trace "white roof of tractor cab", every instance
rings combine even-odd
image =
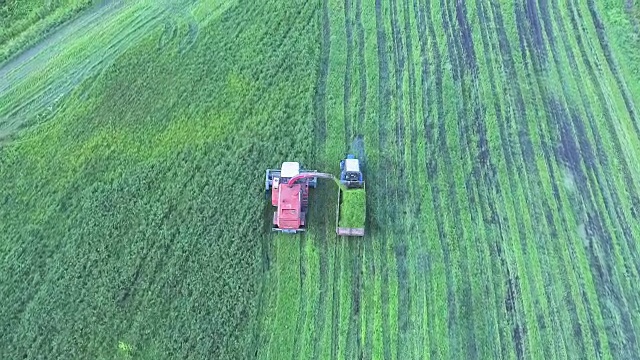
[[[300,166],[298,162],[284,162],[282,163],[281,172],[281,177],[286,178],[291,178],[298,175],[299,174]]]
[[[350,172],[360,172],[359,163],[358,159],[345,159],[345,171]]]

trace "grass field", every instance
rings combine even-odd
[[[84,11],[37,45],[0,67],[0,235],[0,358],[115,358],[488,359],[630,359],[640,357],[640,37],[636,2],[581,0],[454,1],[450,0],[372,0],[264,1],[258,6],[235,0],[107,2]],[[308,232],[299,236],[271,234],[271,208],[263,193],[264,171],[286,161],[299,161],[312,168],[336,174],[346,152],[360,153],[365,166],[367,227],[365,238],[338,238],[335,233],[336,186],[323,182],[311,193]]]

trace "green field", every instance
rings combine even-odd
[[[127,359],[202,358],[319,359],[631,359],[640,357],[640,7],[635,1],[591,0],[388,0],[261,1],[259,5],[237,0],[51,1],[42,9],[15,4],[40,4],[7,0],[0,2],[0,306],[0,358]],[[367,186],[365,238],[336,237],[336,186],[328,181],[311,190],[307,233],[296,235],[271,233],[272,208],[264,193],[264,170],[292,160],[335,175],[346,153],[361,154]],[[70,14],[62,26],[49,27],[53,13]],[[26,29],[41,23],[51,30],[45,38]]]

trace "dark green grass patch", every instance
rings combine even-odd
[[[341,191],[341,198],[339,222],[339,227],[352,228],[364,228],[366,213],[365,204],[366,206],[366,193],[364,189],[350,189],[345,191]]]

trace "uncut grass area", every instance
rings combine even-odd
[[[0,149],[0,312],[0,358],[137,358],[158,359],[175,358],[214,359],[247,358],[253,354],[252,333],[257,321],[262,264],[261,245],[270,234],[261,221],[265,198],[255,179],[264,176],[264,166],[292,156],[311,158],[309,100],[313,97],[317,54],[312,5],[300,3],[282,8],[280,1],[264,1],[259,8],[231,1],[220,10],[220,2],[182,4],[186,13],[165,12],[167,29],[159,22],[140,33],[118,59],[97,64],[104,67],[47,110],[46,115],[32,119]],[[84,52],[70,38],[57,49],[68,62],[83,61]],[[3,109],[17,109],[30,101],[29,93],[17,91],[2,100]],[[45,77],[37,70],[27,87],[57,76],[58,68],[49,69]],[[133,7],[122,10],[127,22],[132,14],[140,22],[150,12]],[[110,16],[101,33],[101,40],[121,29],[108,25],[117,20],[120,13]]]
[[[339,219],[338,226],[348,228],[364,228],[366,217],[366,191],[363,189],[350,189],[341,191],[341,198]]]
[[[0,358],[107,359],[640,359],[640,51],[637,2],[606,0],[493,1],[485,0],[346,0],[290,1],[185,0],[120,2],[116,5],[86,11],[61,32],[0,69],[0,339]],[[366,218],[365,237],[339,237],[336,233],[336,184],[322,180],[310,190],[305,233],[293,235],[270,231],[274,209],[264,191],[264,170],[286,161],[297,161],[317,171],[337,174],[344,154],[357,154],[367,182],[366,192],[343,192],[338,226],[360,227]],[[88,2],[80,0],[40,2],[0,1],[0,5],[49,5],[50,10]]]

